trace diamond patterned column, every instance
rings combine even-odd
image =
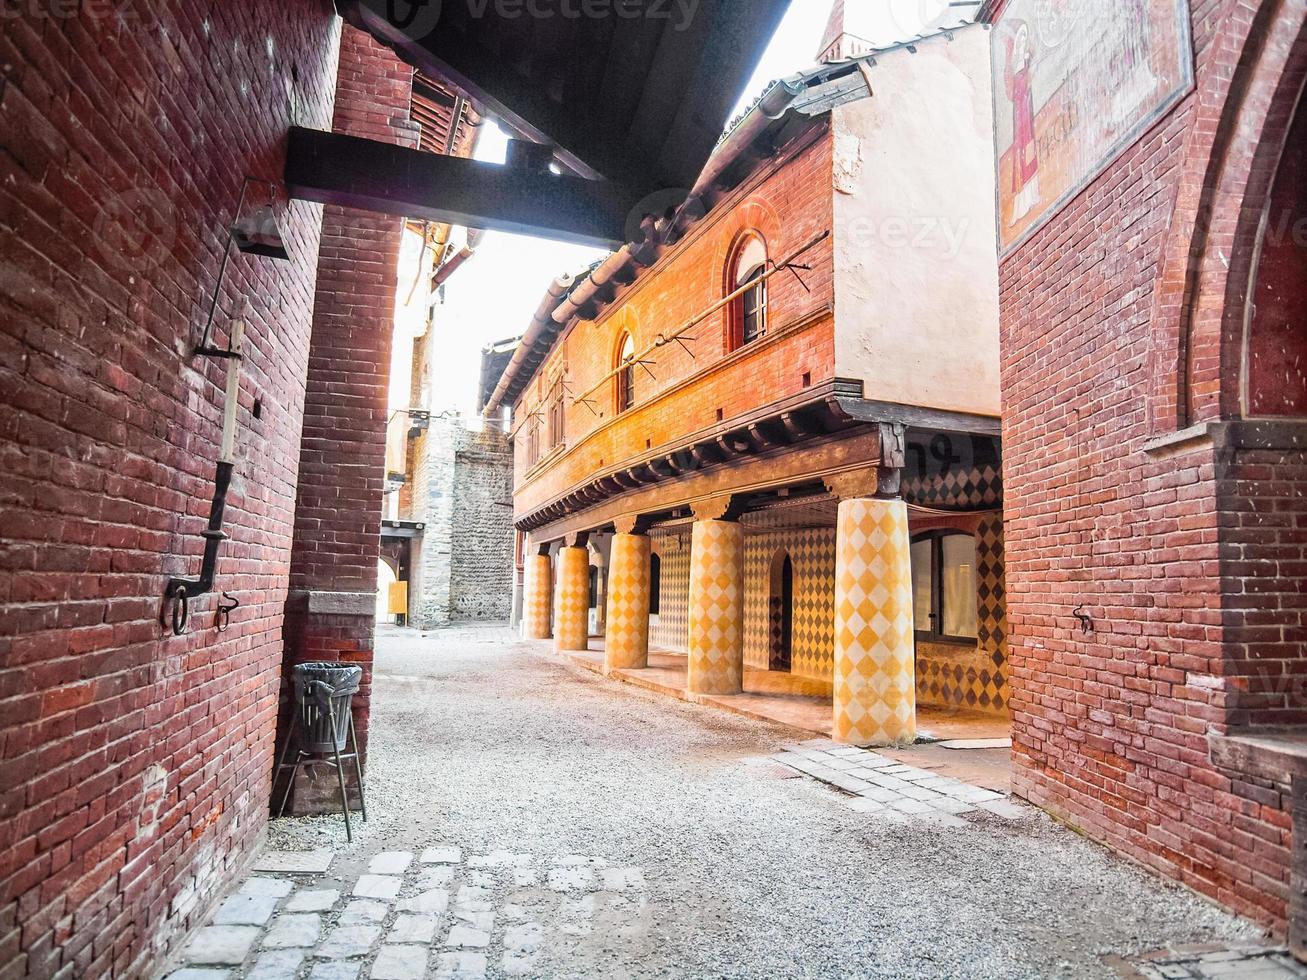
[[[523,604],[523,634],[526,639],[548,639],[551,635],[552,567],[549,555],[534,554],[526,556]]]
[[[690,693],[722,695],[741,693],[743,674],[743,530],[738,523],[720,520],[697,520],[692,529],[687,688]]]
[[[589,625],[588,620],[589,561],[587,547],[562,547],[558,553],[558,574],[556,594],[554,630],[555,649],[559,651],[572,650],[586,650],[588,646]]]
[[[605,654],[605,669],[643,668],[648,666],[650,587],[650,540],[643,534],[616,533],[611,540],[607,594]]]
[[[837,741],[866,746],[883,746],[916,738],[914,636],[907,505],[900,500],[861,498],[845,500],[839,505],[836,548],[834,681],[834,737]]]

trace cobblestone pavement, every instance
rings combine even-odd
[[[1272,977],[1273,973],[1213,973],[1191,948],[1251,969],[1291,967],[1258,943],[1258,930],[1108,854],[1025,805],[882,755],[797,736],[793,731],[606,681],[492,628],[383,632],[378,643],[368,781],[370,819],[347,845],[339,815],[272,821],[265,851],[187,946],[172,980],[257,978],[702,977]]]

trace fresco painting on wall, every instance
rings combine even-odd
[[[997,195],[1001,252],[1012,251],[1100,172],[1112,159],[1192,88],[1194,75],[1188,0],[1009,0],[998,19],[991,44],[999,179]]]

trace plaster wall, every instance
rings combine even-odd
[[[951,42],[942,38],[921,43],[915,55],[903,50],[888,53],[870,72],[874,96],[834,109],[832,123],[835,253],[835,375],[864,380],[867,399],[995,416],[999,414],[998,307],[991,89],[987,32],[974,28],[957,32]]]

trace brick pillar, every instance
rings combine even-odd
[[[559,550],[554,623],[554,646],[557,651],[584,650],[588,648],[589,623],[588,618],[589,568],[588,549],[584,546],[564,547]]]
[[[645,534],[618,532],[611,539],[606,609],[605,669],[643,668],[648,665],[650,592],[650,540]]]
[[[691,693],[720,695],[741,693],[743,677],[743,531],[739,524],[729,520],[701,518],[693,524],[691,542],[689,602],[687,690]]]
[[[552,565],[550,557],[545,554],[533,554],[526,557],[524,575],[523,634],[526,639],[547,639],[551,637]]]
[[[914,637],[908,518],[906,504],[900,500],[860,498],[839,503],[836,546],[833,737],[838,741],[860,745],[882,746],[916,739]]]
[[[358,663],[364,668],[363,685],[353,704],[361,751],[367,745],[389,379],[402,219],[329,205],[323,209],[321,242],[309,355],[286,620],[283,668],[314,659]],[[418,129],[408,118],[412,70],[359,30],[346,26],[342,30],[333,130],[415,147]],[[294,804],[295,812],[338,809],[337,792],[327,772],[318,786],[301,777]],[[287,708],[293,690],[283,681],[283,704]],[[285,737],[290,711],[282,710],[281,738]]]

